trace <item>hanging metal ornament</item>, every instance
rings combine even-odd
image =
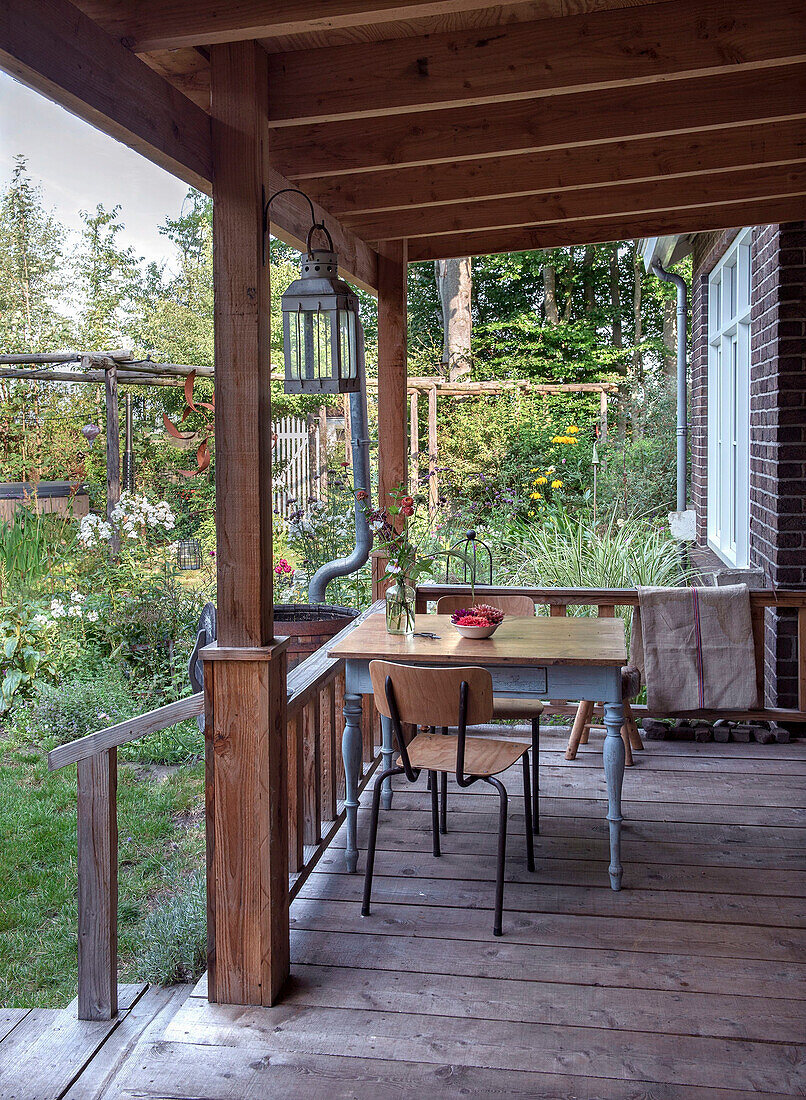
[[[81,430],[82,434],[91,446],[93,445],[95,440],[100,433],[101,430],[99,426],[93,423],[89,423],[84,425]]]

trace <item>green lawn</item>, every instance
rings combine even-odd
[[[16,745],[0,728],[0,1006],[63,1007],[75,996],[77,979],[76,772],[74,765],[49,774],[46,761],[47,737]],[[190,873],[204,868],[203,797],[203,763],[194,762],[154,775],[146,764],[121,762],[119,769],[118,813],[119,827],[119,957],[121,981],[134,980],[144,946],[143,923],[148,913],[183,886]]]

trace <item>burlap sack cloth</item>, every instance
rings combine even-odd
[[[638,587],[640,615],[635,615],[633,621],[630,662],[640,668],[647,688],[648,711],[669,714],[700,710],[750,710],[758,706],[755,657],[748,586],[739,584],[720,587],[673,588]]]

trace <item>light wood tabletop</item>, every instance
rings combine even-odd
[[[619,618],[579,617],[543,617],[506,619],[490,639],[466,639],[451,624],[450,615],[416,615],[415,632],[430,632],[439,636],[435,639],[410,635],[392,635],[387,632],[384,614],[373,614],[327,653],[330,657],[357,660],[383,659],[428,664],[434,661],[486,666],[516,664],[520,666],[540,666],[561,665],[621,667],[627,663],[624,622]]]

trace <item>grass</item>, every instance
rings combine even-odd
[[[76,772],[73,766],[51,773],[47,771],[46,752],[53,742],[52,736],[27,728],[25,741],[6,728],[0,737],[0,1006],[63,1007],[75,996],[77,980]],[[142,972],[155,919],[153,914],[172,901],[177,885],[204,866],[203,799],[203,763],[196,762],[157,776],[141,764],[122,761],[119,768],[119,981],[134,981]],[[187,756],[190,728],[178,732],[181,744],[174,753],[167,748],[171,730],[162,735],[162,756]]]

